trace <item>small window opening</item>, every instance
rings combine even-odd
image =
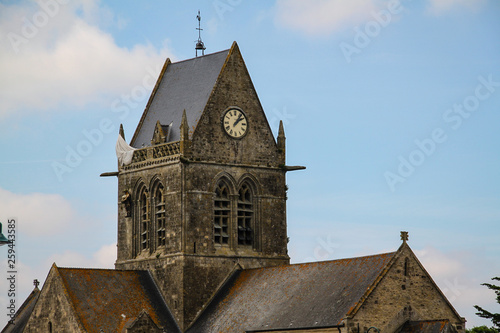
[[[166,246],[166,232],[165,223],[166,217],[165,204],[163,192],[163,186],[159,185],[157,189],[155,195],[155,214],[157,230],[157,246]]]
[[[214,210],[214,240],[215,244],[223,245],[227,245],[229,240],[229,222],[231,209],[230,208],[230,204],[229,191],[225,183],[220,182],[217,187],[215,191]]]
[[[253,202],[252,193],[250,188],[247,184],[243,184],[239,191],[238,206],[238,245],[252,245],[253,236],[252,233],[252,223],[254,214],[253,207]]]
[[[141,193],[140,200],[140,216],[141,224],[140,222],[141,228],[141,250],[144,250],[149,248],[149,208],[147,192],[145,190]]]

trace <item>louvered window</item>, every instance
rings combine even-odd
[[[155,197],[155,214],[156,224],[157,242],[157,246],[165,246],[166,242],[166,236],[165,223],[166,221],[165,202],[163,194],[163,186],[159,185],[156,190]]]
[[[253,205],[253,196],[250,188],[247,184],[243,184],[239,190],[238,205],[238,212],[237,216],[238,222],[238,245],[247,245],[249,246],[253,244],[253,236],[252,227],[254,214]]]
[[[149,216],[149,206],[147,192],[143,190],[140,196],[140,208],[139,212],[140,216],[140,247],[141,251],[148,249],[150,245],[149,242],[149,227],[150,223]]]
[[[228,187],[225,183],[221,181],[218,185],[215,191],[214,210],[214,243],[220,245],[227,245],[229,242],[229,229],[228,229],[231,212],[231,204],[230,200]]]

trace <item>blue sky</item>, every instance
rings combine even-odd
[[[196,11],[202,11],[203,40],[209,53],[227,49],[237,40],[269,121],[276,134],[280,118],[285,123],[288,165],[307,165],[307,170],[288,173],[288,221],[292,262],[333,259],[391,251],[400,246],[399,231],[409,230],[411,247],[460,314],[468,319],[468,327],[490,323],[474,316],[474,303],[498,312],[493,293],[479,285],[500,274],[500,113],[500,3],[492,0],[463,0],[389,1],[367,0],[256,1],[234,0],[194,1],[127,1],[67,0],[17,1],[0,1],[0,221],[4,224],[12,216],[18,220],[18,302],[22,302],[32,288],[32,279],[44,280],[53,261],[60,266],[113,267],[116,250],[117,179],[99,177],[99,173],[116,170],[115,144],[119,125],[123,123],[127,140],[131,138],[165,58],[175,61],[192,58],[197,37]],[[6,280],[0,278],[0,303],[8,304]],[[2,327],[8,318],[0,313]]]

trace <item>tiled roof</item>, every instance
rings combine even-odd
[[[9,321],[9,322],[4,328],[1,332],[4,333],[18,333],[23,332],[24,329],[40,295],[40,290],[37,288],[35,288],[21,306],[18,310],[15,317],[13,321]]]
[[[363,296],[375,282],[396,252],[378,255],[330,261],[280,266],[240,271],[226,284],[188,332],[244,332],[248,330],[319,327],[327,327],[341,324],[342,319],[354,308]]]
[[[397,333],[449,333],[456,332],[452,325],[450,325],[449,320],[433,320],[429,321],[407,321]]]
[[[87,332],[97,332],[101,329],[105,332],[122,332],[126,324],[137,318],[143,310],[160,327],[164,328],[169,332],[180,332],[153,279],[148,271],[134,271],[106,269],[57,268],[80,322]]]
[[[150,145],[156,123],[158,119],[163,126],[172,123],[170,141],[177,141],[181,138],[179,128],[181,124],[183,110],[186,110],[188,125],[192,129],[196,126],[224,64],[230,49],[183,61],[168,64],[164,73],[160,77],[156,87],[146,108],[130,145],[136,148]]]

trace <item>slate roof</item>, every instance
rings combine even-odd
[[[140,271],[105,269],[58,268],[58,271],[62,279],[70,300],[82,325],[87,332],[97,332],[101,329],[105,332],[122,332],[124,328],[135,320],[144,310],[157,325],[164,328],[169,332],[180,332],[176,323],[158,289],[152,277],[148,271]]]
[[[24,329],[40,295],[40,290],[36,287],[30,294],[18,310],[14,319],[12,323],[10,320],[1,332],[4,333],[18,333],[23,332]]]
[[[343,318],[353,309],[371,287],[396,253],[392,252],[384,254],[331,261],[289,265],[239,271],[226,284],[212,301],[188,332],[243,332],[252,330],[296,328],[329,327],[340,325]]]
[[[179,128],[181,124],[182,114],[185,108],[188,124],[192,130],[195,127],[203,111],[214,86],[222,69],[230,50],[231,49],[170,64],[168,59],[155,87],[131,142],[131,146],[137,148],[150,145],[156,123],[158,119],[162,125],[167,125],[173,122],[170,141],[177,141],[181,138]]]
[[[432,320],[430,321],[407,321],[397,333],[451,333],[456,331],[450,323],[449,320]]]

